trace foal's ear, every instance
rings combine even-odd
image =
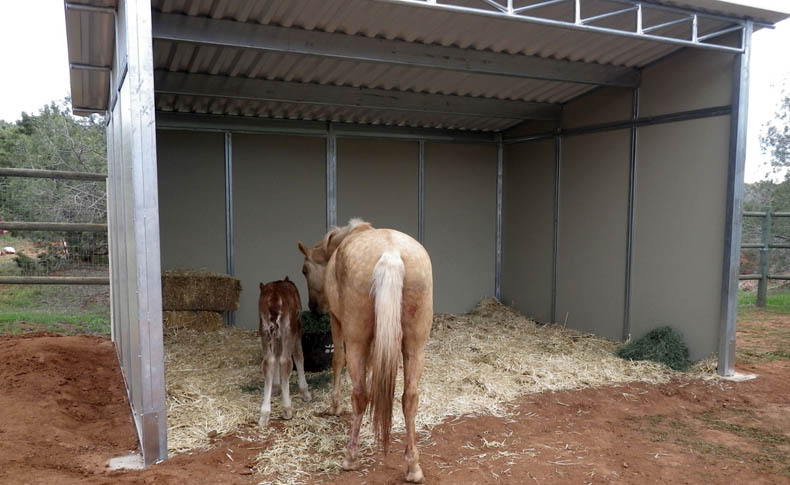
[[[304,246],[302,242],[300,240],[298,243],[299,250],[303,253],[303,255],[309,258],[310,256],[310,250]]]
[[[286,275],[283,281],[288,282],[290,281],[288,276]]]
[[[261,290],[263,290],[265,285],[263,285],[265,284],[261,282],[259,286]]]

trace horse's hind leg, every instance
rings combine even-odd
[[[293,359],[297,370],[299,390],[305,402],[309,402],[311,399],[311,395],[309,391],[304,372],[304,359],[301,341],[298,337],[295,342]]]
[[[330,313],[331,331],[333,346],[333,358],[332,362],[333,376],[333,389],[331,399],[331,403],[329,412],[333,415],[339,415],[342,409],[341,402],[341,392],[342,372],[346,362],[345,349],[343,340],[341,323],[334,314]]]
[[[282,396],[283,410],[283,419],[288,420],[292,418],[292,405],[290,395],[289,383],[293,365],[292,355],[285,349],[283,349],[278,361],[280,372],[280,384]]]
[[[274,355],[270,352],[266,352],[262,362],[262,367],[265,381],[264,388],[264,399],[261,408],[261,413],[259,421],[259,426],[264,427],[268,424],[271,411],[271,402],[272,388],[274,373],[274,369],[277,365]]]
[[[366,386],[366,374],[368,351],[368,346],[357,343],[351,343],[348,348],[346,354],[349,373],[353,384],[352,401],[352,406],[353,416],[347,453],[342,464],[343,469],[347,471],[359,469],[359,433],[362,419],[368,403],[368,398]]]
[[[406,427],[406,447],[405,456],[407,467],[405,481],[413,483],[423,483],[424,477],[419,462],[420,455],[416,444],[415,421],[418,404],[418,387],[424,364],[424,342],[415,342],[411,339],[404,339],[403,349],[404,379],[404,392],[402,398],[402,404]]]

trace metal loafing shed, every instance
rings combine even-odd
[[[160,269],[198,266],[238,276],[245,288],[235,325],[255,328],[254,291],[258,282],[292,275],[306,297],[295,241],[314,242],[329,227],[356,215],[412,234],[426,245],[434,261],[436,311],[467,311],[482,297],[494,296],[541,321],[553,321],[615,339],[637,338],[659,324],[672,324],[685,335],[694,359],[718,352],[720,374],[733,373],[750,39],[752,32],[788,17],[790,10],[778,2],[721,0],[151,0],[82,0],[65,2],[73,107],[75,114],[102,113],[107,121],[112,330],[146,464],[167,458]]]

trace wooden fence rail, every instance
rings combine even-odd
[[[739,280],[758,280],[758,288],[756,305],[761,308],[766,306],[767,293],[769,280],[790,280],[790,276],[784,275],[775,275],[769,274],[771,250],[776,249],[790,249],[790,244],[773,244],[772,230],[773,218],[790,217],[790,212],[772,212],[768,209],[761,211],[743,211],[743,217],[762,217],[761,243],[749,243],[741,245],[741,249],[759,249],[759,262],[757,274],[743,274],[739,275]]]

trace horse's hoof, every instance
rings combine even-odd
[[[337,404],[331,404],[329,410],[329,414],[335,416],[340,416],[341,414],[342,409],[341,405]]]
[[[260,427],[265,427],[268,425],[270,413],[262,413],[258,423]]]
[[[303,401],[306,402],[310,402],[312,398],[311,393],[307,390],[306,390],[302,392]]]
[[[293,415],[292,408],[285,408],[283,411],[283,418],[284,420],[288,420],[292,419]]]
[[[343,460],[342,465],[343,471],[354,471],[358,470],[359,466],[359,459],[353,459],[347,456]]]
[[[424,476],[420,466],[415,464],[414,470],[407,470],[406,476],[405,478],[406,482],[413,483],[424,483]]]

